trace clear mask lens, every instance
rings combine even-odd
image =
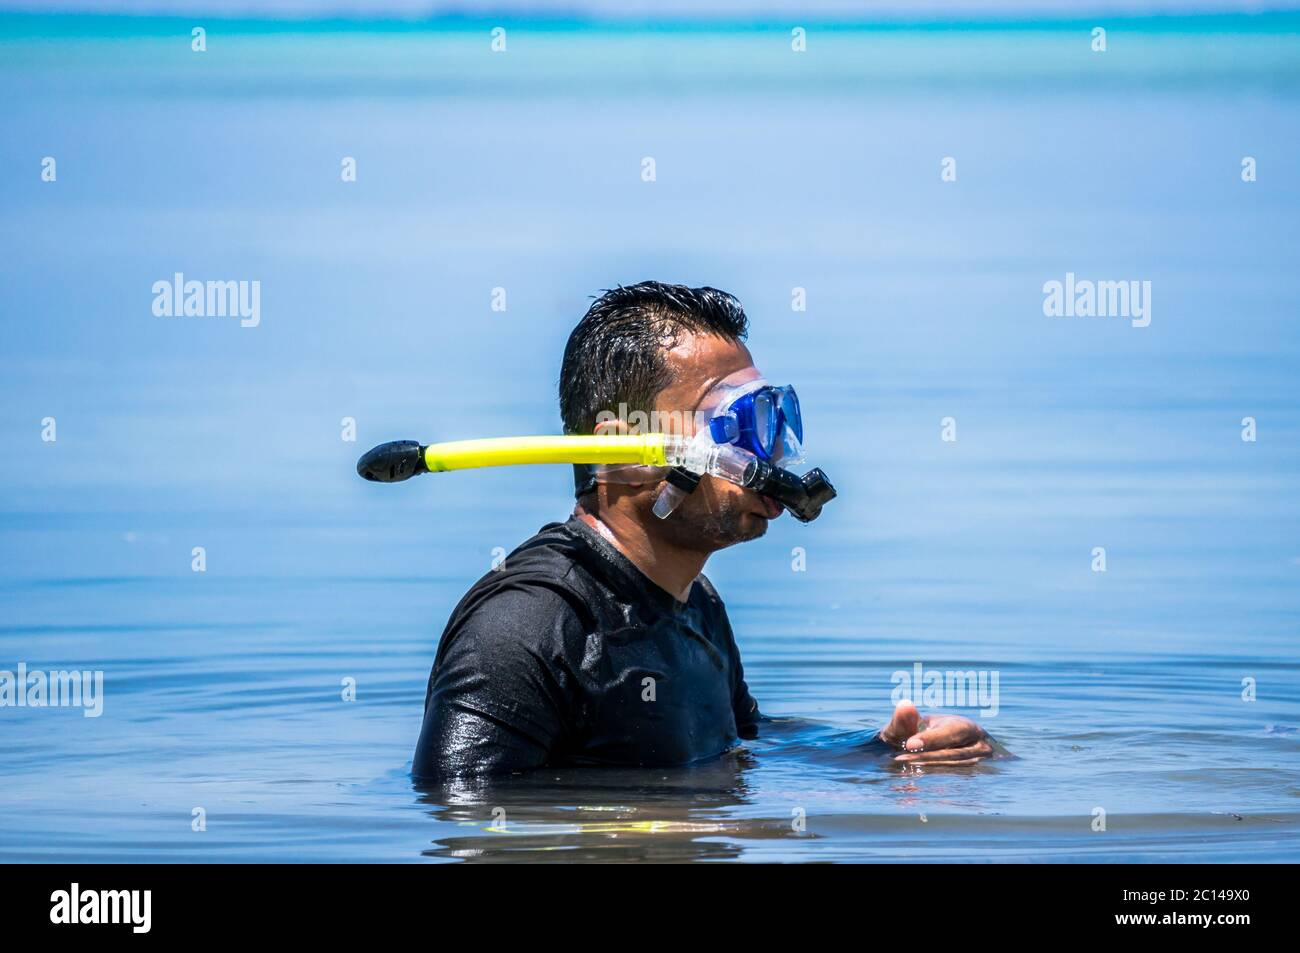
[[[799,437],[788,426],[783,428],[778,446],[772,454],[771,463],[784,469],[801,466],[806,462],[806,455]]]
[[[778,417],[773,404],[771,391],[764,390],[755,395],[753,405],[756,437],[760,446],[767,454],[772,455],[775,445]]]

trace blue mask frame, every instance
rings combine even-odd
[[[802,419],[797,396],[792,385],[783,386],[765,385],[742,394],[721,408],[722,412],[709,419],[710,436],[718,444],[733,444],[765,461],[772,461],[783,445],[782,435],[787,428],[801,444],[803,439]]]

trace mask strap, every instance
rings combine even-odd
[[[573,464],[574,487],[574,498],[578,499],[594,491],[598,481],[595,471],[595,465],[585,464]]]

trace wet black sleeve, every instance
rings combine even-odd
[[[743,739],[752,739],[758,736],[758,726],[765,719],[758,708],[758,703],[751,695],[743,676],[743,670],[738,652],[735,658],[737,675],[735,688],[733,692],[733,709],[737,727],[737,735]]]
[[[729,620],[724,611],[722,617],[725,625],[730,651],[733,675],[732,696],[732,705],[738,736],[742,739],[752,739],[758,737],[758,725],[765,720],[759,709],[757,701],[751,695],[744,677],[744,670],[740,655]]]
[[[573,680],[564,663],[564,646],[583,637],[581,618],[561,594],[542,586],[518,585],[494,593],[448,627],[431,679],[424,720],[414,759],[413,774],[422,780],[509,772],[542,766],[561,743],[568,725]]]

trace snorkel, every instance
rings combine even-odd
[[[654,513],[663,519],[697,486],[704,474],[718,477],[772,498],[801,522],[810,522],[819,516],[824,505],[837,495],[823,471],[816,467],[802,476],[730,444],[715,444],[703,439],[703,433],[691,438],[662,433],[509,437],[457,441],[422,445],[412,439],[381,444],[364,454],[357,463],[357,473],[367,481],[389,483],[401,482],[424,473],[523,464],[580,464],[612,467],[668,468],[666,475],[657,469],[640,471],[646,475],[618,482],[652,482],[651,475],[665,483],[655,503]]]
[[[770,498],[803,523],[811,522],[837,493],[822,470],[815,468],[800,477],[790,468],[804,461],[802,416],[794,386],[774,386],[760,376],[721,388],[721,395],[704,410],[695,411],[691,436],[661,432],[494,438],[422,445],[412,440],[382,444],[362,456],[356,467],[363,479],[379,482],[399,482],[422,473],[519,464],[564,463],[585,467],[595,483],[663,484],[654,501],[653,513],[662,520],[696,489],[705,475],[716,477]],[[597,427],[606,422],[598,416]]]

